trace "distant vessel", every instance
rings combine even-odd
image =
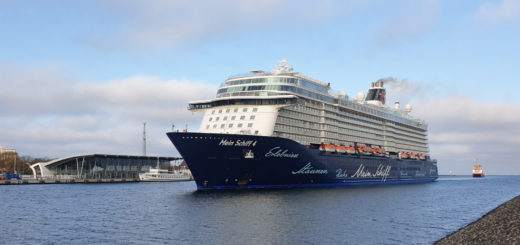
[[[255,70],[248,74],[230,77],[218,88],[216,99],[190,102],[189,109],[193,111],[205,111],[199,133],[174,132],[166,133],[188,165],[199,189],[212,189],[333,186],[430,182],[437,180],[437,161],[430,157],[427,141],[427,123],[409,116],[412,107],[408,104],[403,111],[397,101],[393,107],[386,106],[384,80],[374,82],[366,95],[360,92],[355,99],[350,99],[345,92],[333,93],[329,84],[293,71],[285,59],[271,72]]]
[[[160,169],[160,166],[158,161],[157,163],[157,167],[155,168],[150,168],[148,172],[142,173],[139,174],[139,177],[140,181],[151,182],[156,182],[177,181],[187,181],[192,180],[192,177],[190,173],[185,171],[179,170],[169,171],[165,169]]]
[[[472,176],[475,177],[484,177],[485,175],[483,171],[483,166],[478,163],[478,159],[477,158],[477,163],[478,164],[474,165],[472,172]]]
[[[149,172],[141,173],[139,175],[140,181],[151,182],[175,181],[187,181],[191,180],[191,176],[189,174],[181,172],[176,171],[172,172],[169,171],[164,169],[154,168],[150,168]]]

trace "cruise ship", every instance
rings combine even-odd
[[[230,77],[219,86],[215,99],[189,102],[188,110],[204,112],[199,132],[168,132],[168,136],[190,168],[198,190],[256,188],[337,186],[433,182],[438,178],[437,162],[431,158],[428,147],[426,122],[410,117],[411,105],[406,105],[403,111],[398,102],[391,107],[386,105],[386,92],[383,79],[373,82],[367,94],[359,93],[352,100],[345,92],[333,93],[329,84],[294,71],[285,58],[270,72],[257,70],[244,74]]]

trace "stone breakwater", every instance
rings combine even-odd
[[[456,244],[520,244],[520,196],[516,197],[491,211],[478,220],[457,231],[434,243],[435,245]]]

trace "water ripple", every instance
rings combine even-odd
[[[520,176],[489,176],[483,179],[456,176],[440,178],[436,183],[401,185],[335,188],[261,190],[232,192],[195,192],[195,184],[191,182],[104,184],[68,184],[44,185],[0,186],[1,197],[0,210],[4,210],[0,227],[4,234],[2,238],[10,244],[429,244],[473,221],[497,206],[519,194]]]

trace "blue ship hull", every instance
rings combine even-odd
[[[424,160],[398,159],[394,157],[368,156],[356,154],[344,154],[321,151],[315,147],[305,146],[287,138],[245,135],[203,133],[187,133],[174,132],[166,133],[184,159],[192,173],[199,190],[223,189],[260,188],[338,186],[429,182],[437,180],[438,175],[436,162],[429,159]]]

